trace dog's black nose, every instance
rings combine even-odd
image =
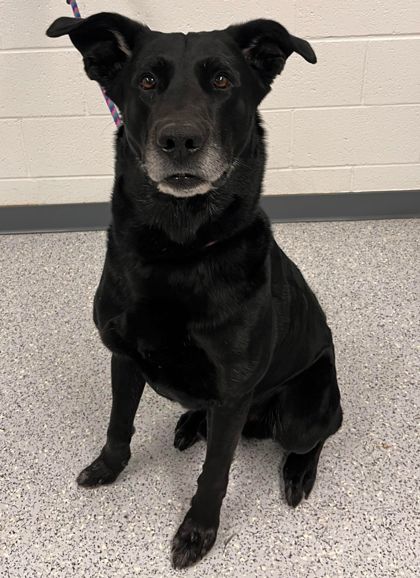
[[[163,151],[168,154],[173,154],[177,153],[181,158],[188,156],[199,151],[203,146],[206,140],[206,135],[204,129],[196,125],[187,123],[183,124],[175,123],[166,123],[157,130],[157,146]]]

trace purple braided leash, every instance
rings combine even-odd
[[[112,116],[116,126],[118,129],[122,125],[122,121],[119,113],[117,108],[115,104],[107,95],[105,89],[101,87],[102,92],[109,110]],[[80,12],[77,4],[77,0],[66,0],[71,7],[75,18],[81,18]]]
[[[73,11],[74,17],[79,18],[81,18],[80,12],[76,0],[67,0],[67,3],[70,4],[71,7]]]

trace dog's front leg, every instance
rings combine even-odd
[[[134,431],[133,424],[135,416],[145,385],[145,381],[136,363],[129,357],[113,353],[111,361],[112,395],[112,406],[110,420],[107,432],[107,441],[98,458],[80,473],[77,479],[77,483],[82,486],[88,487],[105,484],[112,483],[127,464],[131,455],[130,448],[130,442]]]
[[[201,475],[199,476],[197,491],[191,502],[191,507],[186,515],[173,540],[172,549],[172,560],[175,568],[182,568],[190,566],[201,559],[212,547],[215,541],[219,524],[220,512],[223,499],[226,493],[230,468],[238,441],[247,416],[252,396],[248,395],[235,403],[211,408],[207,415],[208,424],[207,445],[207,452]]]

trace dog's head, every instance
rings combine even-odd
[[[316,56],[309,43],[288,33],[284,27],[272,20],[257,20],[218,31],[182,34],[155,32],[141,24],[120,15],[103,12],[85,19],[59,18],[48,28],[47,35],[54,38],[68,33],[76,48],[81,52],[88,77],[100,83],[122,111],[127,138],[143,169],[161,192],[177,196],[189,196],[205,193],[223,183],[249,142],[255,123],[255,115],[258,105],[267,94],[274,79],[281,72],[288,57],[295,51],[310,63],[316,63]]]

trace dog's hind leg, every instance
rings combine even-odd
[[[268,408],[264,406],[255,406],[250,409],[245,425],[242,431],[242,436],[246,438],[266,439],[273,437],[273,425],[270,421]]]
[[[318,463],[322,448],[326,439],[338,430],[342,422],[342,412],[333,356],[326,355],[317,360],[312,366],[291,380],[278,395],[277,402],[277,422],[275,436],[285,450],[289,452],[283,468],[283,476],[285,488],[286,500],[290,506],[295,507],[300,503],[303,497],[308,497],[315,483]]]
[[[127,464],[131,456],[130,443],[134,430],[133,424],[135,416],[145,384],[145,380],[141,374],[136,363],[129,357],[113,354],[111,361],[112,391],[112,409],[107,434],[107,441],[98,458],[80,473],[76,481],[80,486],[89,487],[112,483]]]
[[[207,439],[207,423],[205,410],[190,410],[181,415],[178,421],[175,429],[174,446],[181,451],[188,449],[198,441]],[[254,410],[251,409],[244,427],[242,431],[242,435],[247,438],[254,438],[263,439],[272,437],[273,427],[264,421],[264,412],[260,410]]]
[[[182,452],[193,445],[201,439],[206,439],[207,433],[207,429],[206,410],[191,410],[183,414],[178,421],[175,429],[174,446]]]
[[[295,507],[300,503],[303,497],[307,498],[312,490],[316,478],[318,462],[324,441],[320,441],[312,450],[305,454],[290,453],[287,458],[283,468],[283,473],[286,501],[290,506]]]

